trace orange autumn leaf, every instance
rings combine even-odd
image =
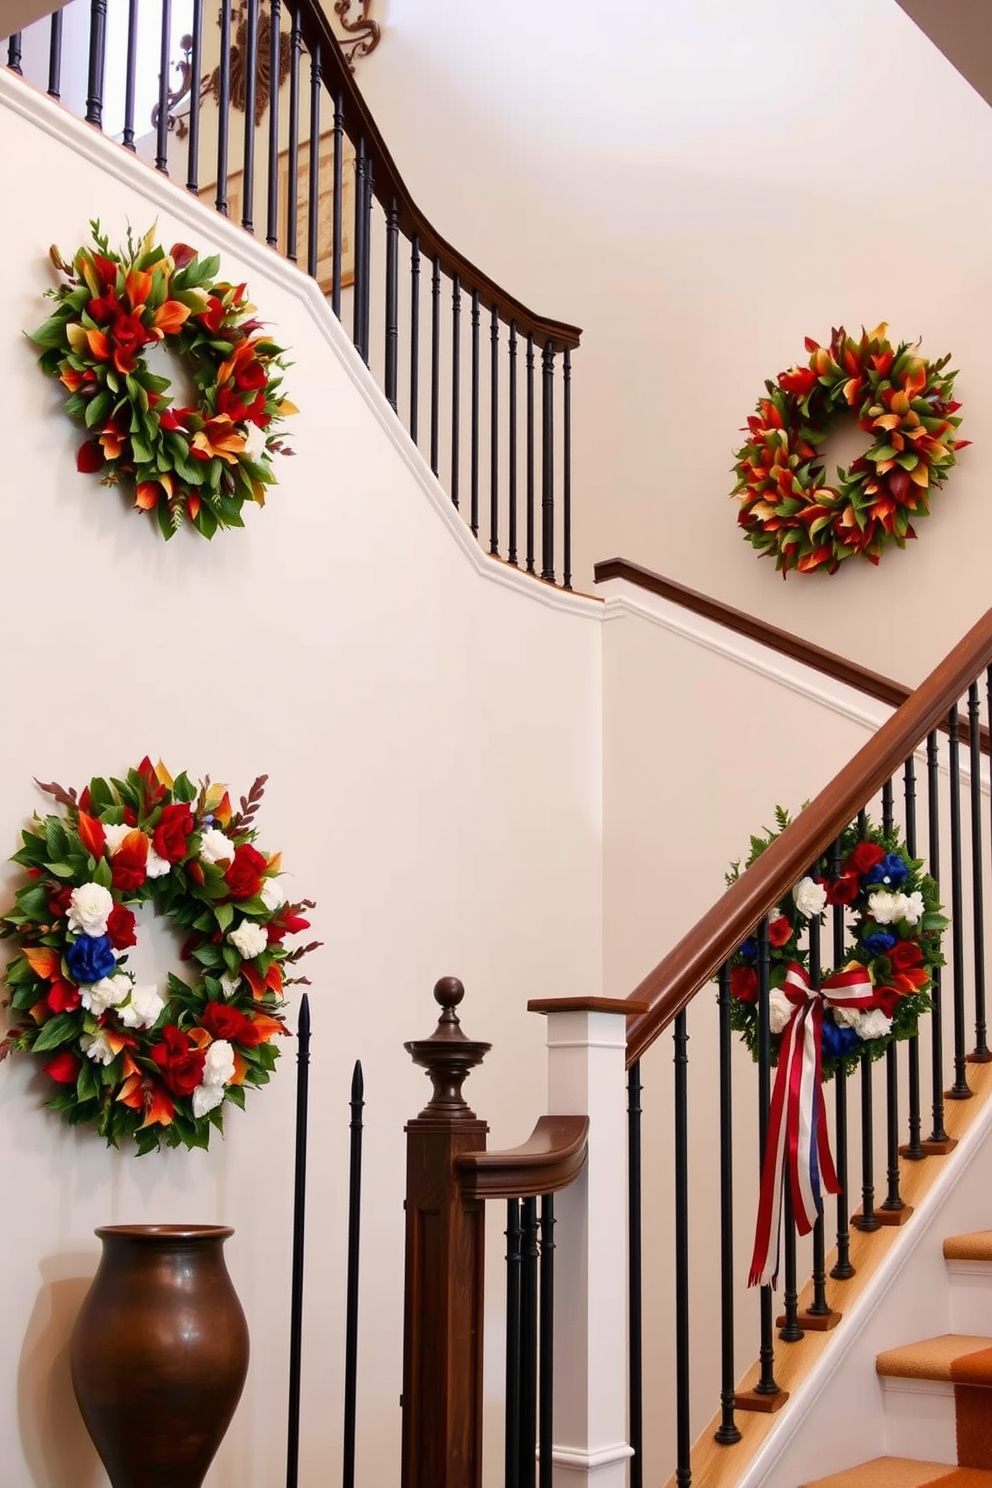
[[[173,335],[177,333],[188,318],[191,313],[189,307],[176,301],[166,300],[153,314],[153,325],[164,335]]]
[[[38,976],[48,980],[60,975],[61,967],[61,959],[54,950],[48,947],[24,947],[23,954],[28,963]]]
[[[103,855],[106,839],[103,824],[83,811],[79,811],[78,826],[80,839],[88,852],[98,858]]]

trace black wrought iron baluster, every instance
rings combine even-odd
[[[933,1128],[930,1136],[924,1143],[924,1149],[929,1153],[949,1151],[955,1143],[947,1134],[944,1123],[943,1068],[943,1022],[941,968],[935,967],[932,974],[930,994],[933,1005],[931,1015],[931,1063]],[[928,872],[939,886],[940,876],[939,787],[939,752],[937,731],[932,731],[927,738],[928,818]]]
[[[759,1165],[763,1163],[768,1137],[771,1088],[771,1062],[769,1009],[770,963],[768,918],[764,917],[757,926],[758,1020],[758,1101]],[[760,1287],[759,1310],[760,1314],[759,1377],[752,1393],[758,1397],[779,1396],[782,1392],[774,1376],[773,1299],[772,1287],[768,1284]],[[777,1237],[772,1236],[772,1243],[777,1244]]]
[[[554,561],[554,348],[550,341],[545,344],[542,359],[542,563],[541,578],[554,583],[555,574]]]
[[[299,1439],[305,1238],[307,1170],[307,1134],[311,1024],[308,994],[301,996],[298,1027],[298,1055],[295,1134],[294,1189],[290,1324],[287,1454],[287,1488],[296,1488],[299,1468]]]
[[[517,461],[518,457],[517,442],[517,332],[515,322],[511,322],[509,338],[509,425],[508,429],[509,445],[508,455],[509,465],[508,496],[509,503],[508,524],[508,563],[517,567]]]
[[[535,574],[535,396],[534,391],[535,351],[533,334],[528,334],[526,356],[526,563],[526,572]]]
[[[200,82],[202,59],[203,0],[193,0],[190,58],[191,80],[188,126],[187,169],[187,189],[192,194],[199,195],[199,155],[201,98],[200,91]]]
[[[798,1320],[798,1303],[796,1233],[790,1184],[785,1182],[782,1199],[782,1227],[783,1315],[777,1319],[778,1338],[785,1342],[800,1341],[804,1335]]]
[[[460,278],[456,272],[452,281],[452,399],[451,422],[451,499],[453,506],[457,509],[459,505],[459,485],[460,463],[459,438],[460,430],[459,422],[460,412],[460,329],[461,301]]]
[[[217,211],[223,215],[228,216],[228,176],[230,109],[231,10],[230,6],[222,3],[220,10],[220,57],[217,96],[218,102],[217,191],[215,203]],[[295,165],[295,153],[290,160],[291,171]]]
[[[278,243],[278,180],[279,158],[279,95],[278,82],[281,64],[281,0],[270,0],[269,75],[271,82],[269,105],[267,174],[267,214],[266,241],[269,246],[276,247]]]
[[[968,709],[970,736],[970,806],[971,828],[973,956],[973,971],[975,990],[975,1048],[969,1056],[969,1062],[982,1063],[992,1061],[992,1052],[987,1043],[984,920],[984,860],[982,835],[981,716],[978,681],[969,686]]]
[[[520,1362],[520,1447],[518,1462],[518,1488],[535,1488],[535,1458],[537,1414],[538,1284],[538,1227],[536,1198],[528,1197],[523,1200],[521,1224],[521,1339]]]
[[[862,1209],[851,1221],[854,1227],[864,1232],[872,1232],[881,1227],[882,1222],[875,1211],[874,1200],[874,1139],[872,1066],[867,1051],[863,1050],[860,1057],[861,1091],[861,1111],[862,1139],[861,1144],[862,1166]]]
[[[521,1266],[521,1244],[520,1199],[513,1198],[507,1201],[506,1302],[506,1347],[504,1488],[516,1488],[517,1472],[520,1454]]]
[[[370,347],[371,271],[371,252],[372,242],[371,217],[373,198],[373,178],[374,174],[372,156],[367,154],[363,190],[359,199],[364,222],[362,241],[362,272],[360,280],[356,280],[356,293],[359,289],[362,305],[362,352],[364,361],[368,364]]]
[[[718,986],[719,1037],[720,1226],[721,1286],[721,1421],[714,1435],[718,1444],[731,1445],[742,1439],[735,1417],[734,1287],[735,1271],[733,1224],[733,1118],[732,1095],[732,1034],[730,1020],[730,970],[727,962],[719,971]],[[636,1484],[632,1475],[630,1488],[641,1488],[640,1479]]]
[[[356,179],[355,192],[355,271],[353,285],[353,341],[360,354],[362,349],[363,299],[364,249],[364,234],[367,229],[367,221],[363,210],[364,186],[367,161],[364,137],[360,137],[357,146],[355,164]]]
[[[894,791],[892,779],[890,778],[884,782],[882,789],[882,826],[884,831],[891,834],[894,830]]]
[[[354,1488],[356,1435],[360,1234],[364,1091],[363,1071],[360,1061],[356,1061],[353,1072],[351,1098],[347,1272],[345,1368],[344,1377],[343,1468],[342,1481],[343,1488]]]
[[[49,72],[47,93],[58,102],[61,95],[61,68],[63,25],[63,14],[61,8],[52,14],[51,21],[49,51]],[[133,71],[133,65],[129,70],[129,76]],[[136,5],[136,0],[131,0],[132,5]]]
[[[298,255],[298,208],[299,186],[298,179],[300,132],[299,120],[300,106],[300,72],[303,41],[299,18],[300,14],[299,7],[295,5],[291,10],[289,88],[288,151],[286,216],[287,226],[286,257],[296,263]]]
[[[898,1064],[896,1045],[892,1040],[886,1051],[886,1120],[887,1186],[886,1197],[879,1207],[878,1213],[883,1222],[902,1223],[911,1211],[904,1202],[900,1193],[899,1142]],[[891,778],[884,783],[882,795],[883,807],[883,830],[890,834],[894,832],[894,786]]]
[[[343,96],[339,91],[335,96],[332,135],[333,141],[332,188],[332,259],[331,300],[333,313],[340,319],[342,266],[345,225],[343,220],[344,206],[344,107]]]
[[[832,1280],[847,1280],[857,1273],[850,1259],[850,1244],[848,1184],[848,1128],[847,1073],[845,1066],[840,1064],[834,1075],[835,1117],[835,1167],[840,1191],[836,1197],[836,1261],[830,1272]],[[837,904],[832,907],[830,919],[832,938],[832,961],[835,968],[844,964],[845,948],[845,922],[843,905]],[[827,871],[831,880],[839,879],[841,868],[840,839],[835,839],[827,852]]]
[[[398,376],[399,330],[398,319],[399,251],[399,206],[394,197],[386,216],[385,338],[384,357],[384,388],[387,399],[396,412],[398,396]]]
[[[18,31],[11,34],[8,39],[7,58],[7,68],[16,74],[23,76],[22,65],[22,33]]]
[[[628,1305],[629,1313],[628,1336],[629,1418],[628,1429],[633,1456],[630,1462],[630,1488],[643,1488],[643,1276],[642,1253],[641,1147],[642,1089],[639,1060],[630,1066],[627,1080],[628,1102]]]
[[[414,234],[411,243],[411,322],[409,431],[413,443],[418,444],[419,420],[419,392],[420,348],[419,344],[421,259],[419,234]]]
[[[907,1053],[908,1073],[907,1085],[909,1142],[900,1149],[900,1156],[912,1160],[920,1160],[927,1155],[921,1143],[921,1103],[919,1037],[916,1032],[908,1041]],[[903,771],[903,782],[905,838],[910,858],[916,857],[917,843],[916,799],[916,776],[914,755],[910,755],[906,760]]]
[[[563,358],[563,587],[567,590],[571,590],[571,395],[571,375],[570,350],[566,347]]]
[[[480,311],[478,290],[473,289],[471,293],[471,366],[470,389],[470,528],[474,537],[478,538],[479,524],[479,353]]]
[[[947,1100],[969,1100],[973,1094],[967,1082],[967,1063],[964,970],[964,925],[960,774],[960,740],[958,707],[953,705],[948,716],[949,751],[948,760],[949,781],[950,833],[952,972],[954,1037],[954,1079],[951,1088],[944,1093]]]
[[[257,0],[246,0],[247,8],[245,38],[245,53],[243,71],[245,95],[245,116],[243,150],[242,205],[242,225],[250,234],[254,232],[255,120],[257,88],[259,16]]]
[[[688,1091],[687,1016],[684,1007],[675,1018],[673,1028],[674,1054],[674,1175],[675,1221],[673,1241],[675,1250],[675,1353],[676,1375],[676,1461],[675,1480],[678,1488],[689,1488],[691,1481],[690,1381],[689,1368],[690,1359],[688,1181]]]
[[[138,18],[138,0],[129,0],[125,71],[125,105],[122,141],[125,148],[135,151],[135,108]],[[159,124],[161,124],[162,98],[160,85],[159,110]]]
[[[440,367],[440,332],[441,310],[440,300],[441,282],[440,259],[435,255],[432,261],[431,290],[431,417],[430,440],[430,465],[433,473],[437,478],[439,471]]]
[[[156,136],[156,149],[155,166],[159,172],[168,175],[168,148],[170,105],[171,27],[171,0],[161,0],[160,65]]]
[[[817,1328],[834,1326],[839,1317],[831,1307],[826,1297],[825,1234],[825,1220],[822,1208],[814,1223],[812,1234],[812,1268],[813,1298],[803,1318],[804,1326],[812,1326]],[[820,918],[815,916],[809,921],[808,934],[810,973],[813,985],[818,986],[821,978],[822,964],[820,937]],[[820,1101],[824,1100],[822,1086],[815,1094]],[[816,870],[815,864],[808,875],[812,877]]]
[[[499,316],[497,308],[493,306],[491,311],[490,434],[490,554],[499,555],[499,376]]]
[[[554,1198],[552,1193],[542,1196],[540,1210],[540,1333],[539,1356],[538,1439],[539,1462],[538,1479],[539,1488],[551,1488],[554,1473],[553,1450],[554,1312]]]
[[[88,60],[88,79],[85,120],[102,130],[102,119],[105,67],[107,0],[90,0],[90,30]],[[19,65],[14,70],[20,71]]]
[[[322,57],[320,44],[318,40],[310,49],[310,87],[307,228],[307,272],[314,279],[318,278],[319,245],[320,167],[320,116],[322,85]]]

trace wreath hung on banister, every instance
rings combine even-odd
[[[842,327],[833,330],[827,348],[806,337],[807,363],[779,373],[747,421],[748,438],[736,455],[734,496],[739,499],[738,523],[759,555],[774,556],[776,571],[835,573],[844,560],[860,555],[876,565],[886,545],[901,547],[917,535],[913,523],[929,513],[930,492],[940,486],[968,441],[955,439],[960,404],[951,398],[956,372],[946,370],[949,354],[932,363],[919,354],[918,346],[904,342],[893,348],[885,322],[855,340]],[[836,414],[846,409],[854,412],[860,429],[872,437],[870,448],[829,481],[818,451]]]
[[[767,939],[768,1026],[772,1065],[777,1066],[762,1173],[761,1194],[749,1285],[775,1283],[782,1185],[788,1180],[799,1233],[808,1233],[822,1209],[822,1193],[839,1191],[829,1147],[821,1084],[838,1072],[882,1057],[893,1042],[915,1036],[920,1017],[933,1007],[929,995],[935,969],[943,964],[940,939],[948,921],[941,911],[936,883],[894,832],[877,828],[867,819],[842,833],[836,855],[824,855],[768,916]],[[742,942],[729,963],[730,1021],[757,1060],[760,1028],[761,946],[755,933]],[[825,954],[828,935],[818,935],[827,910],[843,915],[847,937],[839,968],[812,965],[808,930],[814,926]],[[752,836],[745,867],[750,867],[791,822],[789,812],[777,807],[775,830]],[[735,862],[727,875],[728,886],[739,878],[742,866]]]
[[[13,860],[27,872],[12,909],[0,919],[0,932],[18,948],[5,973],[14,1024],[0,1044],[0,1060],[14,1050],[36,1055],[52,1090],[46,1104],[71,1124],[90,1124],[113,1146],[132,1136],[140,1154],[165,1146],[206,1147],[228,1104],[244,1108],[245,1087],[266,1084],[279,1054],[273,1039],[285,1033],[284,986],[308,978],[286,975],[318,941],[288,951],[283,939],[310,927],[303,913],[314,901],[290,902],[280,883],[281,856],[256,849],[254,820],[267,778],[260,776],[235,812],[225,787],[205,780],[199,787],[145,758],[122,779],[94,778],[79,795],[54,783],[40,786],[63,807],[63,815],[36,816]],[[180,959],[185,970],[142,985],[127,966],[129,949],[137,944],[135,910],[147,902],[184,936]]]
[[[154,241],[154,227],[136,244],[129,228],[125,249],[112,251],[98,221],[92,221],[93,247],[82,246],[67,263],[53,244],[50,257],[67,282],[45,293],[58,302],[55,311],[29,338],[42,348],[39,365],[66,388],[65,413],[85,426],[88,435],[77,451],[77,470],[101,475],[103,485],[133,482],[135,507],[153,514],[166,540],[187,523],[208,539],[220,528],[243,527],[242,510],[247,501],[264,505],[266,488],[275,482],[271,455],[292,453],[274,433],[275,425],[298,409],[282,394],[283,351],[264,334],[245,287],[217,280],[219,258],[200,259],[193,247],[176,243],[168,253]],[[176,354],[188,370],[198,395],[190,406],[175,406],[170,380],[150,370],[146,350],[159,343]]]

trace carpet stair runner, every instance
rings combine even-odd
[[[925,1450],[943,1460],[922,1460],[912,1456],[882,1457],[805,1484],[801,1488],[992,1488],[992,1231],[984,1231],[948,1238],[942,1246],[951,1285],[951,1327],[968,1329],[887,1350],[877,1356],[876,1369],[882,1381],[890,1439],[897,1435],[905,1451]]]

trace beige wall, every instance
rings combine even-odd
[[[468,1092],[499,1146],[523,1141],[544,1104],[544,1021],[525,1012],[528,996],[601,990],[601,798],[599,605],[554,598],[541,586],[484,581],[477,558],[411,451],[386,436],[387,415],[306,280],[44,99],[31,106],[66,138],[53,138],[7,105],[28,107],[29,89],[0,73],[4,192],[23,206],[7,223],[2,298],[10,335],[0,368],[7,434],[0,522],[6,713],[0,791],[5,860],[32,811],[48,809],[32,778],[81,784],[94,772],[119,771],[145,753],[244,789],[263,770],[271,777],[260,819],[262,846],[281,849],[298,890],[318,901],[313,930],[325,944],[309,961],[314,1026],[302,1481],[318,1482],[339,1461],[348,1091],[354,1058],[365,1062],[367,1113],[360,1419],[361,1474],[370,1484],[394,1481],[399,1429],[403,1122],[422,1106],[427,1088],[401,1045],[434,1029],[433,982],[457,972],[466,981],[465,1030],[494,1047]],[[253,1360],[245,1399],[209,1481],[212,1488],[262,1488],[283,1473],[294,1090],[291,1052],[268,1089],[255,1094],[210,1153],[117,1154],[41,1110],[46,1083],[26,1059],[4,1063],[0,1085],[5,1281],[0,1309],[0,1422],[4,1488],[97,1488],[105,1481],[83,1435],[69,1390],[65,1351],[73,1316],[98,1255],[93,1226],[116,1221],[225,1221],[235,1226],[229,1260],[251,1327]],[[273,335],[290,349],[295,459],[283,461],[268,506],[210,544],[185,532],[166,546],[124,499],[74,470],[79,433],[61,414],[58,389],[35,370],[33,350],[19,334],[44,318],[50,241],[72,253],[98,214],[114,240],[157,219],[160,239],[220,249],[224,274],[246,281]],[[16,873],[4,869],[0,889],[7,904]]]
[[[383,43],[363,67],[360,84],[419,203],[444,235],[535,309],[585,326],[584,344],[574,360],[577,573],[587,582],[593,561],[621,553],[910,683],[918,680],[988,605],[990,448],[987,433],[992,377],[985,336],[992,300],[992,120],[987,107],[892,0],[702,0],[691,5],[638,0],[612,11],[591,0],[554,0],[521,14],[490,5],[453,10],[439,0],[386,0]],[[882,319],[933,357],[952,352],[970,448],[910,548],[829,578],[780,578],[737,534],[730,470],[741,427],[768,378],[800,357],[805,334],[826,338],[832,325],[871,326]]]

